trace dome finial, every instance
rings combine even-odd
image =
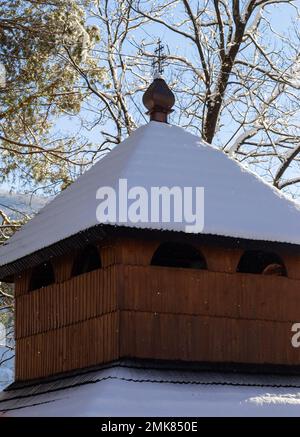
[[[147,113],[150,117],[150,121],[168,122],[168,114],[173,112],[172,108],[175,102],[175,97],[173,93],[168,86],[162,77],[162,74],[164,70],[163,64],[166,57],[164,53],[163,54],[164,47],[161,43],[160,38],[158,41],[158,45],[155,51],[155,54],[152,66],[153,72],[153,81],[146,91],[143,96],[143,103],[147,109]]]

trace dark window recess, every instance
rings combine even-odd
[[[34,268],[32,272],[31,277],[29,288],[30,291],[44,287],[45,287],[54,283],[55,281],[54,271],[51,263],[50,262],[46,262],[41,264]]]
[[[88,246],[79,252],[75,260],[72,271],[72,276],[77,276],[81,274],[90,272],[102,267],[101,266],[101,260],[97,248],[94,246]]]
[[[199,251],[191,245],[187,244],[179,243],[167,242],[161,244],[154,254],[151,261],[151,265],[170,267],[177,267],[197,269],[206,269],[207,267],[205,259]]]
[[[242,256],[240,260],[237,268],[237,272],[245,273],[262,274],[266,275],[287,276],[286,268],[283,262],[280,257],[276,254],[267,252],[259,251],[246,251]]]

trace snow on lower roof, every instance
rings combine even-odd
[[[128,416],[188,416],[192,417],[205,416],[300,416],[300,376],[251,375],[167,369],[142,368],[118,365],[114,367],[103,369],[86,374],[74,376],[69,379],[10,391],[0,394],[0,416],[95,416],[99,417]]]
[[[117,189],[120,179],[128,179],[128,188],[139,186],[146,188],[149,194],[152,186],[204,187],[205,193],[205,220],[203,233],[248,239],[300,244],[300,215],[299,206],[288,199],[281,193],[247,170],[222,152],[202,142],[195,136],[178,127],[156,122],[151,122],[136,130],[134,133],[47,205],[28,223],[21,228],[0,250],[0,266],[5,265],[98,224],[96,216],[96,209],[100,202],[96,197],[97,188],[108,186]],[[153,222],[125,223],[116,220],[114,224],[133,227],[185,232],[187,222]]]

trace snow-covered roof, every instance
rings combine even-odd
[[[300,416],[300,376],[259,375],[224,373],[178,369],[155,368],[132,366],[120,363],[114,366],[55,380],[8,391],[0,394],[0,416],[103,416],[107,417],[120,416],[169,416],[187,416],[191,417],[206,416]]]
[[[98,188],[108,186],[117,189],[120,179],[128,179],[128,187],[139,186],[146,188],[150,192],[152,186],[183,187],[204,187],[205,195],[204,234],[208,234],[258,240],[300,244],[300,213],[299,206],[288,199],[276,189],[267,184],[259,177],[248,171],[221,151],[206,144],[197,137],[178,127],[153,121],[141,127],[47,205],[28,223],[10,239],[8,243],[0,248],[0,267],[99,224],[96,217],[96,209],[100,202],[95,198]],[[135,223],[121,222],[117,219],[114,224],[124,226],[185,232],[187,222],[141,222]]]

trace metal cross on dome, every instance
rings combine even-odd
[[[154,55],[152,63],[152,72],[154,79],[157,78],[161,77],[164,71],[165,61],[167,57],[164,51],[165,47],[162,43],[160,39],[158,39],[157,43],[157,47],[154,52]]]

